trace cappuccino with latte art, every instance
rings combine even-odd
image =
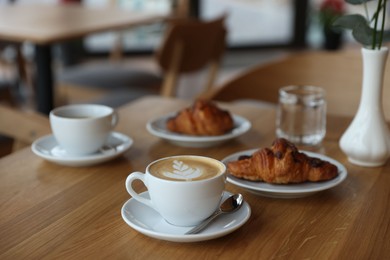
[[[176,157],[157,161],[149,167],[149,170],[152,175],[159,178],[164,179],[176,181],[194,181],[208,179],[221,174],[224,172],[224,169],[219,162],[217,162],[208,158],[198,157],[185,156],[181,157]]]
[[[160,159],[153,162],[148,165],[144,173],[140,172],[134,172],[129,175],[126,180],[126,188],[129,194],[136,200],[156,210],[168,223],[179,226],[193,226],[198,224],[207,218],[215,212],[219,206],[225,188],[226,176],[225,177],[226,166],[221,162],[212,158],[192,155],[180,155]],[[132,183],[137,180],[141,181],[145,184],[148,193],[147,197],[142,196],[133,189]]]

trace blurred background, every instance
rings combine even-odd
[[[203,19],[208,19],[227,12],[228,42],[229,50],[277,49],[306,48],[322,48],[324,40],[320,18],[320,8],[325,0],[239,0],[190,0],[190,15]],[[121,31],[122,48],[125,54],[140,54],[151,53],[160,42],[163,30],[163,25],[159,24],[139,27]],[[94,7],[113,5],[120,8],[138,11],[146,11],[166,13],[170,13],[178,1],[170,0],[82,0],[82,4]],[[82,54],[88,56],[106,55],[111,49],[118,36],[118,32],[106,32],[86,37],[78,47],[83,47]],[[40,3],[55,4],[63,1],[59,0],[17,0],[18,3]],[[27,42],[24,51],[28,57],[32,53]],[[11,0],[0,0],[0,4],[8,4]],[[63,61],[69,63],[76,62],[70,59]],[[349,41],[348,35],[343,41]],[[352,7],[346,6],[346,11]],[[83,57],[72,57],[79,59]]]
[[[240,73],[256,65],[266,64],[296,52],[314,50],[334,52],[352,48],[360,48],[348,32],[330,30],[330,22],[338,16],[347,13],[364,13],[360,5],[357,7],[345,4],[344,0],[190,0],[0,0],[0,5],[19,4],[67,4],[75,2],[91,7],[113,7],[133,11],[158,13],[168,15],[182,9],[182,15],[207,20],[226,14],[225,24],[227,29],[226,50],[223,56],[214,87],[219,87]],[[59,43],[52,46],[53,65],[56,81],[55,106],[71,103],[85,103],[99,101],[117,107],[134,98],[128,92],[118,91],[114,94],[111,88],[107,89],[78,86],[70,81],[64,84],[68,69],[78,72],[79,64],[103,64],[103,67],[110,63],[123,68],[133,68],[146,70],[157,74],[161,70],[156,62],[154,55],[162,41],[167,24],[165,22],[89,35],[83,38]],[[13,106],[25,110],[35,110],[34,87],[36,76],[34,72],[34,45],[27,41],[16,46],[0,43],[0,103],[11,100]],[[175,97],[191,99],[197,97],[204,89],[205,74],[199,73],[186,75],[180,78]],[[21,56],[24,60],[24,70],[21,75],[20,66],[14,66]],[[373,1],[368,6],[369,11],[377,4]],[[128,100],[122,98],[128,94]]]
[[[146,12],[158,12],[162,14],[170,14],[182,2],[186,2],[188,16],[204,19],[211,19],[222,14],[227,14],[226,25],[228,30],[227,41],[227,49],[217,81],[218,84],[227,80],[243,70],[257,64],[266,63],[295,51],[308,50],[319,50],[336,51],[355,44],[350,35],[345,31],[327,44],[327,38],[324,32],[325,20],[329,15],[364,11],[347,4],[342,0],[198,0],[185,1],[179,0],[56,0],[0,0],[0,5],[16,2],[22,4],[40,3],[49,4],[80,2],[84,5],[95,7],[113,6],[123,9]],[[131,29],[94,34],[81,39],[59,44],[53,48],[57,71],[60,73],[62,69],[84,62],[89,62],[101,59],[105,59],[112,54],[113,48],[119,43],[120,47],[119,58],[124,64],[152,70],[158,70],[153,59],[153,53],[161,42],[165,26],[162,22],[150,25],[133,27]],[[7,63],[12,63],[16,55],[15,49],[11,47],[1,50],[0,75],[0,82],[9,78],[16,73],[14,68],[10,69]],[[32,61],[34,54],[34,49],[31,43],[26,42],[22,44],[21,50],[26,61]],[[190,92],[178,92],[179,97],[190,98],[198,93],[197,89],[188,88]],[[185,84],[191,84],[198,85],[198,78],[190,75],[189,80],[183,79]],[[27,89],[29,88],[19,88],[19,92]]]

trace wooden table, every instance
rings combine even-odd
[[[257,65],[250,68],[218,87],[205,94],[210,98],[221,101],[229,101],[241,99],[255,99],[274,103],[278,103],[278,91],[281,87],[289,85],[309,85],[320,86],[326,91],[327,107],[327,113],[330,114],[342,115],[351,117],[355,115],[360,101],[362,86],[362,60],[361,49],[353,46],[341,51],[333,52],[307,50],[294,52],[286,56],[269,63]],[[385,68],[383,88],[383,106],[385,114],[387,120],[390,120],[390,99],[388,98],[390,94],[390,60],[388,60]]]
[[[156,13],[141,13],[122,10],[110,7],[100,8],[93,8],[81,5],[74,4],[68,5],[43,5],[15,4],[13,5],[0,7],[0,39],[21,42],[28,41],[35,44],[35,59],[37,74],[37,111],[48,114],[53,107],[53,89],[54,81],[52,69],[52,65],[51,44],[85,36],[89,34],[110,30],[125,28],[142,25],[155,22],[162,21],[164,16]]]
[[[132,137],[135,143],[122,157],[104,164],[82,168],[65,167],[47,162],[36,156],[27,148],[0,160],[0,259],[62,259],[183,259],[389,259],[390,255],[390,164],[376,168],[364,168],[351,165],[339,149],[338,139],[349,123],[349,118],[329,116],[327,136],[322,146],[313,150],[332,157],[345,165],[349,173],[347,179],[337,187],[301,199],[278,199],[259,196],[227,183],[226,190],[233,192],[241,192],[251,207],[252,214],[248,222],[235,232],[217,239],[193,243],[175,243],[150,238],[132,229],[121,218],[121,207],[130,197],[125,188],[124,182],[129,173],[143,170],[149,162],[162,157],[181,154],[196,154],[221,159],[235,152],[270,145],[275,137],[274,132],[275,111],[271,108],[263,108],[247,104],[219,104],[234,113],[246,117],[254,125],[249,132],[235,140],[220,146],[206,149],[181,148],[154,137],[144,130],[148,120],[189,105],[189,101],[148,97],[129,104],[119,109],[120,122],[116,130]],[[139,192],[145,189],[138,183],[135,187]]]

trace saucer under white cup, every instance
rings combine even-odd
[[[94,104],[76,104],[74,105],[66,105],[53,109],[50,113],[50,122],[53,134],[60,146],[66,150],[68,154],[80,156],[95,153],[105,144],[109,135],[118,122],[118,116],[116,112],[113,108],[107,106]]]
[[[132,146],[133,142],[132,138],[124,134],[117,132],[111,132],[104,146],[98,151],[92,154],[84,155],[69,155],[57,142],[53,135],[48,135],[40,138],[33,142],[31,148],[34,153],[38,156],[44,159],[53,163],[66,166],[77,167],[81,167],[94,165],[102,163],[113,159],[121,155],[127,151]]]
[[[245,224],[251,216],[251,209],[248,203],[244,201],[244,203],[239,210],[230,214],[226,214],[222,215],[212,222],[203,230],[197,234],[184,234],[193,227],[181,227],[172,225],[165,221],[158,212],[142,203],[132,198],[122,205],[121,214],[124,221],[133,229],[147,236],[158,239],[174,242],[195,242],[208,240],[218,238],[234,232]],[[223,196],[222,201],[233,194],[229,192],[225,191]],[[149,198],[149,194],[147,191],[139,195],[145,198]]]

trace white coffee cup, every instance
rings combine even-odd
[[[116,125],[118,121],[118,116],[114,109],[108,106],[91,104],[79,104],[75,105],[68,105],[56,108],[50,112],[50,122],[53,134],[59,145],[65,150],[67,154],[74,155],[86,155],[95,153],[105,144],[111,131]]]
[[[226,167],[222,162],[208,157],[187,155],[180,155],[159,159],[149,164],[146,169],[145,174],[140,172],[134,172],[129,175],[126,180],[126,188],[129,194],[136,200],[154,209],[169,223],[178,226],[194,226],[204,220],[215,212],[218,208],[224,191],[226,179],[225,175]],[[150,199],[142,197],[132,188],[132,183],[136,180],[141,180],[147,188],[149,193]]]

